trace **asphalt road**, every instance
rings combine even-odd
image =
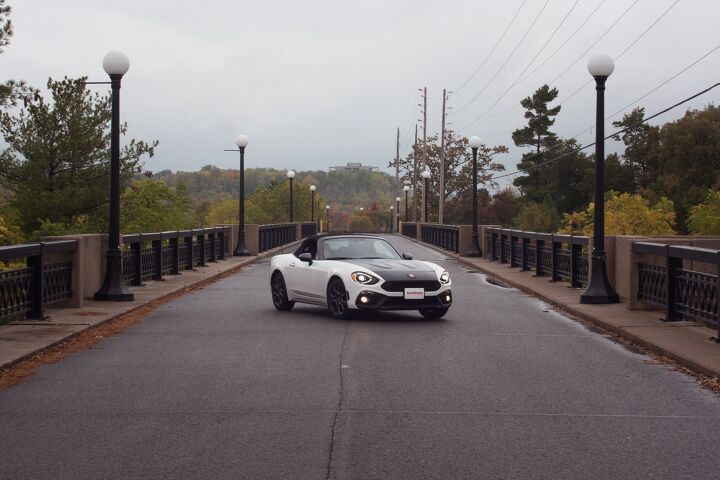
[[[321,308],[297,305],[292,312],[275,312],[269,293],[269,261],[253,265],[239,274],[160,307],[141,324],[48,367],[14,388],[0,392],[0,479],[507,479],[719,479],[720,397],[698,386],[693,379],[619,346],[518,291],[488,284],[483,277],[431,250],[398,237],[390,237],[400,251],[444,264],[453,277],[454,305],[443,321],[428,321],[413,312],[368,314],[345,321],[334,320]]]

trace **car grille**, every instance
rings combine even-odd
[[[439,281],[425,280],[419,280],[415,281],[386,281],[380,286],[383,290],[391,292],[404,292],[404,288],[422,288],[428,291],[436,291],[440,289],[441,285]]]

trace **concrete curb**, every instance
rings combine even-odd
[[[259,254],[255,256],[245,257],[235,264],[212,274],[206,277],[195,279],[188,283],[183,283],[172,289],[157,296],[145,300],[138,304],[133,304],[131,308],[124,309],[96,323],[86,324],[82,328],[52,340],[9,360],[0,361],[0,371],[9,368],[21,361],[36,355],[41,352],[58,345],[88,330],[112,321],[119,317],[133,312],[145,307],[150,303],[188,291],[192,288],[209,284],[238,272],[248,265],[275,255],[299,245],[302,239]],[[23,321],[19,322],[13,322],[3,325],[3,327],[22,326],[49,326],[58,325],[43,321]],[[111,302],[120,306],[123,302]],[[230,257],[229,258],[239,259],[242,257]]]
[[[399,236],[442,253],[473,269],[478,270],[487,275],[497,278],[511,286],[527,294],[535,297],[574,317],[590,322],[616,335],[652,352],[669,358],[698,373],[711,377],[720,377],[720,368],[711,368],[698,362],[689,356],[686,352],[671,350],[658,345],[627,330],[637,326],[623,325],[616,325],[597,316],[581,311],[544,294],[529,286],[515,281],[506,275],[487,269],[480,264],[454,253],[409,237]],[[689,322],[684,322],[677,327],[696,326],[701,325]],[[663,328],[674,328],[669,323]],[[718,356],[720,356],[720,346],[718,346]]]

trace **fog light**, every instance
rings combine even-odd
[[[368,297],[366,296],[361,296],[360,298],[360,302],[364,304],[368,303],[369,301]]]
[[[451,298],[451,297],[448,293],[445,298],[447,302],[450,302]]]

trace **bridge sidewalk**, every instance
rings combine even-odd
[[[6,368],[47,348],[62,342],[89,328],[114,319],[119,316],[141,308],[157,300],[181,293],[191,288],[196,287],[225,275],[234,273],[250,263],[280,253],[281,247],[256,256],[244,257],[231,257],[199,267],[191,271],[183,271],[181,275],[166,276],[162,281],[147,281],[143,286],[130,288],[135,297],[133,302],[106,302],[86,301],[83,308],[46,308],[46,319],[40,321],[17,321],[0,326],[0,369]],[[295,242],[281,248],[288,249],[300,242]]]
[[[550,282],[547,277],[537,277],[528,272],[522,272],[517,268],[480,258],[459,257],[455,255],[461,261],[487,274],[541,299],[573,315],[589,321],[654,352],[668,357],[700,373],[714,377],[720,377],[720,345],[713,340],[715,331],[700,324],[691,322],[662,322],[662,311],[628,310],[625,303],[610,305],[589,305],[580,303],[579,299],[582,289],[572,288],[563,282]]]

